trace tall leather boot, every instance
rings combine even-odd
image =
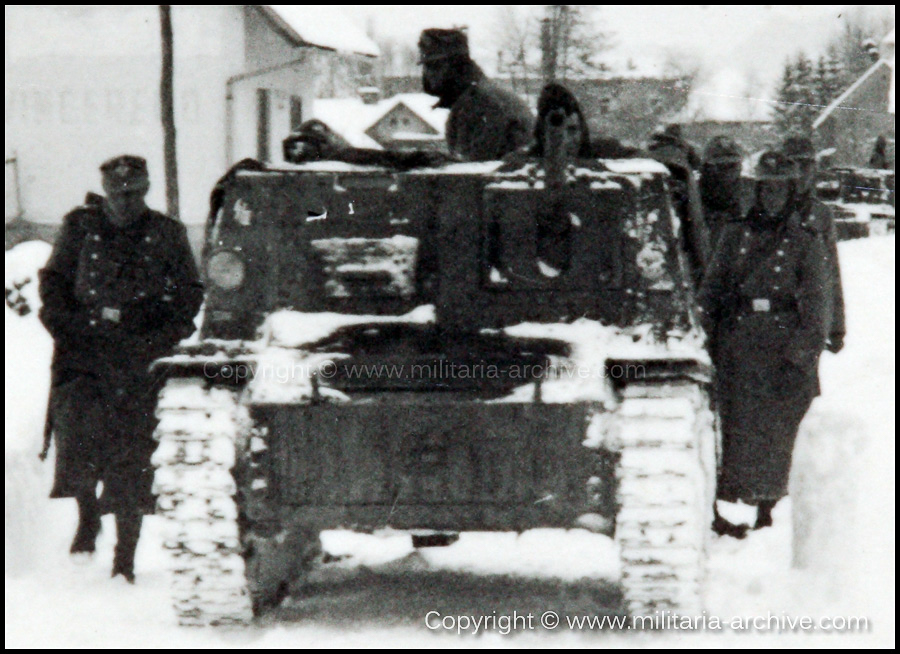
[[[101,525],[99,504],[94,489],[80,493],[76,498],[78,507],[79,519],[78,527],[70,548],[70,554],[94,553],[96,539],[101,529]]]
[[[775,501],[759,501],[757,508],[757,518],[753,529],[759,529],[771,526],[773,523],[772,512],[777,502]]]
[[[111,577],[121,574],[129,583],[133,584],[135,580],[134,569],[134,563],[135,553],[140,534],[142,516],[138,511],[131,510],[115,514],[117,533],[117,543],[115,547],[114,559]]]
[[[726,535],[738,539],[743,539],[746,537],[749,525],[737,525],[727,520],[719,514],[718,510],[714,502],[714,520],[712,526],[713,530],[717,535],[724,536]]]

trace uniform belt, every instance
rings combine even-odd
[[[796,299],[792,298],[776,297],[777,298],[765,297],[758,297],[754,298],[741,298],[739,302],[739,310],[743,313],[780,313],[795,311],[797,307]]]

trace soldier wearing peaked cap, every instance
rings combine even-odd
[[[828,339],[825,346],[830,352],[837,353],[842,349],[846,332],[843,295],[837,247],[837,238],[833,215],[829,207],[815,197],[817,168],[815,150],[809,137],[793,136],[786,138],[782,145],[782,152],[795,167],[797,178],[797,206],[801,220],[806,227],[817,234],[821,240],[824,248],[825,264],[830,292]]]
[[[724,224],[742,219],[741,196],[741,171],[743,154],[737,143],[727,136],[716,136],[709,141],[704,149],[700,173],[699,188],[704,210],[704,216],[710,232],[710,242],[714,248]]]
[[[419,40],[420,62],[423,66],[423,87],[425,92],[440,98],[436,106],[450,109],[446,127],[446,139],[451,152],[465,159],[478,161],[497,160],[527,144],[531,138],[533,117],[525,103],[514,94],[499,87],[487,79],[484,73],[470,57],[467,36],[461,29],[425,29]]]
[[[202,289],[183,225],[148,208],[144,201],[150,183],[145,159],[127,154],[107,161],[100,167],[105,197],[89,194],[86,204],[68,213],[46,266],[40,272],[41,320],[54,339],[49,417],[56,443],[55,477],[51,497],[76,497],[80,521],[70,553],[93,553],[102,513],[115,513],[118,536],[112,575],[122,574],[129,582],[134,580],[134,555],[140,531],[142,514],[153,511],[151,455],[155,447],[152,437],[158,383],[149,374],[149,364],[194,330],[193,319],[202,301]],[[103,495],[97,498],[97,484],[103,481]]]
[[[729,501],[741,500],[758,505],[757,528],[771,525],[771,508],[786,494],[793,447],[799,425],[818,392],[817,362],[826,338],[828,299],[822,240],[802,226],[796,209],[794,167],[779,151],[764,152],[755,171],[755,202],[743,222],[726,224],[721,234],[719,245],[700,293],[701,315],[716,369],[716,395],[723,433],[723,460],[718,485],[718,498]],[[718,532],[742,537],[744,532],[717,515],[714,526]]]

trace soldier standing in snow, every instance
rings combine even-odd
[[[80,522],[69,552],[93,553],[102,513],[115,513],[117,538],[112,575],[120,574],[133,584],[135,552],[143,514],[153,512],[151,455],[155,447],[152,437],[158,383],[150,376],[148,365],[195,329],[192,320],[202,301],[202,289],[183,225],[148,208],[144,201],[150,184],[144,158],[123,155],[101,165],[104,197],[89,194],[87,203],[67,214],[47,266],[40,272],[41,320],[54,338],[50,406],[50,418],[56,442],[55,481],[50,497],[76,497]],[[97,483],[103,481],[103,492],[98,501]]]
[[[742,220],[741,193],[741,177],[742,153],[737,143],[727,136],[716,136],[711,139],[704,149],[699,186],[704,212],[704,217],[710,232],[710,242],[714,249],[725,223]]]
[[[711,340],[710,350],[716,367],[716,397],[722,423],[723,457],[717,492],[718,499],[758,505],[756,528],[772,525],[771,510],[786,493],[794,441],[801,421],[819,390],[817,365],[827,333],[828,299],[824,250],[821,239],[801,223],[794,202],[794,167],[780,152],[764,152],[755,171],[757,197],[744,222],[727,224],[699,296],[704,327]],[[727,522],[716,513],[714,528],[718,533],[743,537],[745,529]]]
[[[481,161],[498,160],[528,143],[531,139],[533,118],[526,104],[514,94],[499,87],[490,81],[470,57],[466,34],[461,29],[425,29],[419,40],[420,61],[423,66],[423,88],[425,92],[440,98],[436,106],[450,109],[446,127],[446,139],[451,152],[467,160]]]
[[[843,295],[838,256],[836,231],[833,216],[829,207],[815,197],[817,168],[814,148],[811,139],[795,136],[786,139],[782,146],[782,151],[795,167],[797,176],[797,206],[804,225],[818,235],[823,244],[828,288],[830,293],[828,338],[825,346],[831,353],[837,353],[842,349],[846,332]]]

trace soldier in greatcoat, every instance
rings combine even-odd
[[[830,292],[828,337],[825,346],[832,354],[842,350],[846,333],[843,293],[838,256],[836,231],[833,215],[829,207],[815,197],[816,187],[817,165],[814,147],[810,138],[794,136],[786,138],[782,146],[782,153],[794,164],[797,177],[797,204],[801,219],[806,227],[817,234],[823,244],[826,270]]]
[[[117,532],[113,576],[120,574],[133,584],[135,552],[143,514],[153,512],[151,455],[156,447],[151,435],[155,427],[154,411],[159,384],[149,372],[149,365],[194,330],[193,319],[202,301],[202,288],[182,223],[149,209],[144,201],[149,185],[146,161],[126,154],[101,165],[104,198],[90,193],[85,204],[67,214],[47,265],[40,271],[41,319],[55,341],[48,417],[56,443],[55,477],[51,497],[76,497],[80,522],[70,550],[73,554],[93,552],[102,514],[115,513]],[[103,483],[102,497],[97,497],[98,481]]]
[[[477,64],[470,58],[467,37],[464,31],[457,29],[427,29],[422,32],[419,42],[420,62],[423,66],[423,88],[425,92],[440,98],[436,106],[450,109],[446,127],[446,138],[450,151],[463,159],[475,161],[497,160],[529,143],[532,134],[533,116],[525,103],[513,93],[501,88],[489,80]]]
[[[721,135],[712,138],[704,148],[699,181],[700,195],[703,203],[704,217],[710,233],[710,243],[714,249],[723,226],[728,223],[741,220],[743,216],[741,201],[741,175],[743,154],[737,143],[729,137]]]
[[[795,205],[793,166],[780,152],[768,151],[761,156],[756,171],[756,200],[743,222],[727,224],[700,293],[702,316],[716,370],[716,398],[722,426],[723,454],[717,495],[719,499],[758,505],[756,528],[771,525],[771,509],[786,492],[794,442],[801,421],[819,391],[817,367],[828,329],[828,280],[822,239],[802,224]],[[745,533],[716,514],[715,530],[742,538]]]

